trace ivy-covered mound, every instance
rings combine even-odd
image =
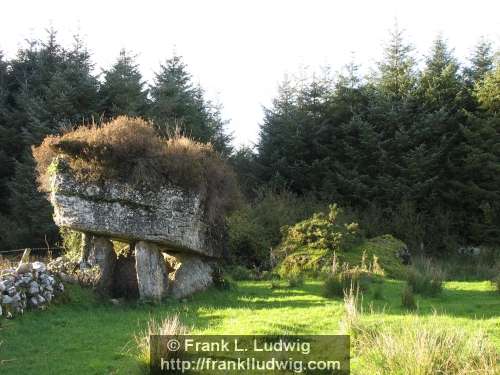
[[[337,262],[347,263],[351,266],[356,266],[364,263],[377,264],[382,268],[386,276],[394,278],[403,278],[405,274],[405,268],[400,257],[408,252],[405,244],[391,235],[384,235],[369,239],[364,238],[357,223],[344,223],[340,218],[342,211],[336,204],[330,206],[330,211],[326,213],[316,213],[312,217],[298,223],[286,230],[283,241],[275,252],[279,262],[277,268],[278,273],[282,276],[299,273],[313,276],[330,269],[335,254]]]

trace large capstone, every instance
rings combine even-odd
[[[97,236],[119,239],[124,242],[143,241],[153,242],[179,252],[189,252],[210,257],[220,257],[221,247],[216,244],[210,235],[209,226],[206,222],[202,195],[184,190],[174,186],[160,186],[154,189],[136,187],[127,183],[108,180],[98,183],[77,181],[66,164],[63,158],[58,158],[52,175],[50,199],[54,209],[54,220],[57,225]]]

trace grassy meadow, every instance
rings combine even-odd
[[[182,301],[168,300],[160,305],[139,304],[132,302],[116,306],[108,302],[99,301],[90,290],[74,286],[68,288],[69,302],[51,305],[47,311],[30,312],[13,320],[0,320],[0,373],[11,374],[43,374],[64,373],[93,374],[130,374],[141,373],[134,336],[142,331],[151,317],[162,318],[178,314],[182,322],[193,334],[334,334],[339,333],[345,316],[344,302],[342,298],[327,299],[322,296],[322,283],[318,281],[307,281],[301,286],[289,289],[283,281],[280,288],[272,289],[269,281],[239,281],[235,289],[223,291],[213,288]],[[447,282],[440,297],[428,297],[416,296],[417,310],[409,312],[401,306],[401,291],[405,284],[401,281],[387,279],[380,286],[375,299],[373,285],[360,298],[361,321],[367,324],[382,324],[403,327],[416,319],[421,325],[430,324],[452,330],[461,329],[471,335],[480,330],[484,331],[497,350],[500,351],[500,298],[490,281],[473,281]],[[363,358],[352,348],[352,373],[362,373]]]

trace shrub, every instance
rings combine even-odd
[[[405,244],[399,240],[389,235],[385,235],[363,241],[347,251],[333,252],[326,249],[317,249],[305,247],[301,247],[295,252],[286,256],[276,269],[281,275],[285,275],[290,270],[297,267],[305,274],[311,276],[323,272],[330,273],[334,263],[337,268],[347,263],[353,265],[359,265],[363,263],[363,254],[365,254],[365,266],[360,265],[370,274],[381,277],[386,276],[399,279],[406,278],[407,272],[407,267],[403,265],[397,255],[400,250],[405,247]]]
[[[402,292],[401,298],[403,307],[409,310],[413,310],[416,309],[416,304],[414,295],[412,287],[408,285],[406,285]]]
[[[324,207],[321,203],[314,198],[309,196],[299,197],[287,191],[277,192],[267,189],[258,190],[256,199],[251,203],[243,205],[227,217],[228,233],[228,245],[230,254],[241,264],[251,267],[270,269],[276,265],[272,257],[271,250],[279,244],[282,238],[281,228],[292,225]]]
[[[427,259],[418,259],[413,267],[409,267],[407,279],[409,285],[415,293],[418,293],[430,296],[435,296],[441,293],[445,276],[444,272],[436,265]]]
[[[345,223],[342,219],[342,210],[335,204],[329,206],[329,210],[328,214],[322,213],[316,213],[310,218],[300,222],[291,227],[286,229],[286,234],[283,241],[280,246],[279,253],[286,254],[292,253],[302,248],[313,249],[326,249],[332,251],[347,250],[360,241],[361,237],[358,223]]]
[[[383,300],[384,298],[383,292],[383,288],[382,284],[376,284],[373,290],[373,299],[378,300]]]
[[[61,244],[64,249],[65,257],[74,262],[78,261],[81,255],[81,249],[82,233],[66,228],[61,227],[59,230],[60,235],[62,244]]]
[[[149,319],[146,329],[139,334],[134,336],[135,341],[137,348],[137,354],[139,362],[144,366],[148,366],[150,362],[150,343],[151,345],[150,337],[153,335],[163,335],[175,338],[188,333],[187,327],[183,325],[179,319],[178,315],[173,316],[159,321],[154,318]],[[174,356],[179,357],[179,351],[176,351]]]
[[[322,293],[324,297],[328,298],[339,297],[343,295],[344,290],[344,286],[340,277],[339,278],[337,273],[336,275],[332,275],[328,276],[324,282],[323,287],[323,291]]]
[[[270,289],[279,289],[281,287],[280,282],[280,280],[278,279],[272,279],[270,282]]]
[[[59,136],[47,136],[39,147],[33,147],[33,155],[37,163],[38,180],[42,190],[50,191],[49,177],[53,170],[61,167],[55,161],[57,155],[63,155],[73,173],[78,180],[97,182],[109,179],[132,184],[141,187],[145,185],[153,189],[165,184],[173,184],[187,190],[203,194],[206,198],[205,202],[208,220],[213,221],[233,208],[238,196],[238,191],[234,174],[227,164],[217,155],[209,144],[203,144],[179,135],[164,139],[158,136],[152,123],[137,118],[119,117],[112,121],[101,125],[82,126]]]
[[[302,286],[304,283],[304,277],[301,272],[297,270],[297,271],[289,273],[286,278],[288,286],[288,287],[293,288]]]
[[[342,269],[336,273],[328,275],[323,285],[323,295],[328,298],[336,297],[341,297],[352,288],[359,291],[366,291],[371,283],[371,275],[367,272],[358,267],[349,268],[348,265],[344,265]]]
[[[234,266],[229,269],[229,272],[234,281],[252,280],[255,279],[255,275],[253,274],[251,270],[243,266]]]
[[[484,246],[480,248],[480,254],[476,255],[468,254],[459,254],[457,253],[444,259],[436,259],[439,265],[445,272],[449,279],[460,280],[478,280],[493,279],[500,273],[500,251],[496,248]]]
[[[498,373],[498,354],[494,346],[489,342],[485,333],[480,331],[471,334],[457,327],[443,327],[439,320],[434,319],[426,320],[412,315],[405,324],[378,324],[374,327],[370,327],[365,324],[357,323],[353,325],[354,346],[360,356],[359,367],[359,372],[365,374],[419,374],[423,375],[444,374],[454,374],[458,375],[477,374],[493,375]]]
[[[224,273],[223,269],[219,267],[218,267],[213,270],[212,275],[213,282],[215,287],[220,290],[231,290],[236,288],[236,285],[232,278]]]

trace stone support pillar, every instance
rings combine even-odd
[[[139,295],[141,299],[146,299],[159,300],[165,297],[168,292],[168,275],[166,263],[157,245],[156,244],[144,241],[138,241],[135,246],[135,256],[137,276]]]

